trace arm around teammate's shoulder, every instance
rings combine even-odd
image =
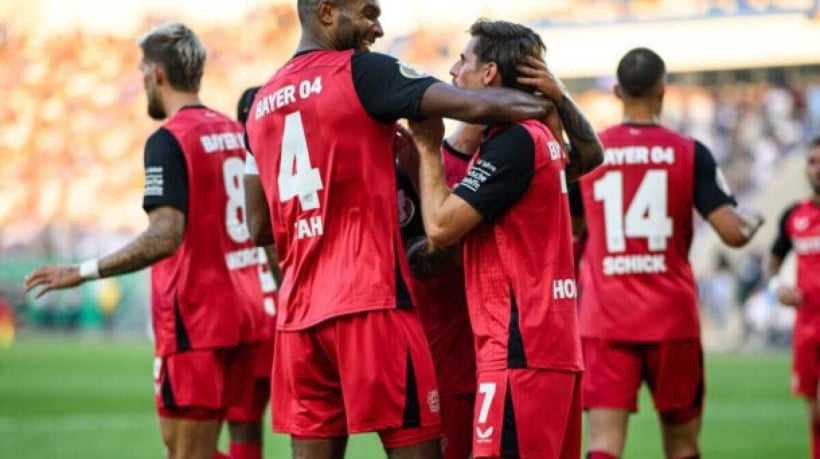
[[[438,82],[427,88],[420,102],[419,113],[425,117],[443,117],[455,119],[474,124],[497,124],[530,119],[542,119],[546,117],[552,106],[552,102],[544,98],[513,89],[497,87],[474,90],[462,89],[446,83]]]

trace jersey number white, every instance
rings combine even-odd
[[[280,165],[278,180],[278,186],[280,197],[280,201],[285,202],[298,196],[302,210],[310,210],[319,208],[320,204],[317,191],[323,189],[323,183],[318,169],[312,167],[300,111],[286,115],[281,148]]]
[[[245,197],[243,181],[244,165],[244,161],[238,157],[228,157],[223,164],[223,181],[228,199],[226,207],[225,221],[227,232],[231,239],[237,243],[244,243],[250,238],[249,231],[246,225],[245,210]]]
[[[610,171],[594,183],[594,200],[603,201],[607,251],[612,254],[626,251],[626,238],[646,238],[649,251],[666,251],[668,239],[673,235],[673,221],[668,215],[668,176],[666,170],[649,170],[643,178],[640,185],[627,210],[624,215],[623,176],[622,171]]]

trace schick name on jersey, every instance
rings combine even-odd
[[[652,164],[675,164],[675,153],[674,148],[667,146],[651,146],[651,147],[639,145],[635,146],[611,147],[606,149],[604,153],[604,165],[629,165]]]
[[[640,274],[663,273],[667,272],[666,262],[664,253],[655,255],[632,255],[608,256],[603,259],[603,273],[607,276],[619,275]]]

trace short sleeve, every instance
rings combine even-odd
[[[184,154],[178,141],[171,132],[164,128],[160,128],[151,135],[146,142],[144,155],[145,177],[145,182],[143,202],[143,209],[147,212],[157,207],[170,206],[187,214],[188,198],[188,174]]]
[[[772,254],[784,259],[792,249],[792,243],[787,230],[787,226],[789,218],[794,210],[798,206],[795,204],[784,211],[779,221],[777,236],[772,246],[771,251]]]
[[[528,188],[534,175],[535,153],[534,141],[528,131],[519,125],[512,126],[490,138],[480,148],[477,160],[467,172],[466,176],[457,186],[454,193],[476,209],[486,221],[493,221],[500,217],[516,202],[521,198]]]
[[[728,204],[734,206],[738,205],[732,196],[727,183],[716,163],[712,154],[704,144],[695,141],[694,169],[694,206],[703,218],[707,218],[710,213],[722,206]]]
[[[419,109],[421,100],[428,87],[439,81],[390,56],[372,52],[356,52],[352,58],[352,69],[354,84],[357,94],[363,106],[369,115],[376,120],[386,123],[392,123],[401,118],[419,119]]]

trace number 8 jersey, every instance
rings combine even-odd
[[[582,337],[622,341],[657,341],[699,337],[696,284],[688,258],[693,232],[693,206],[705,218],[720,206],[734,203],[710,152],[700,142],[658,125],[621,124],[598,134],[605,150],[604,164],[579,180],[588,235],[580,273],[580,327]],[[574,214],[580,213],[577,205]]]

